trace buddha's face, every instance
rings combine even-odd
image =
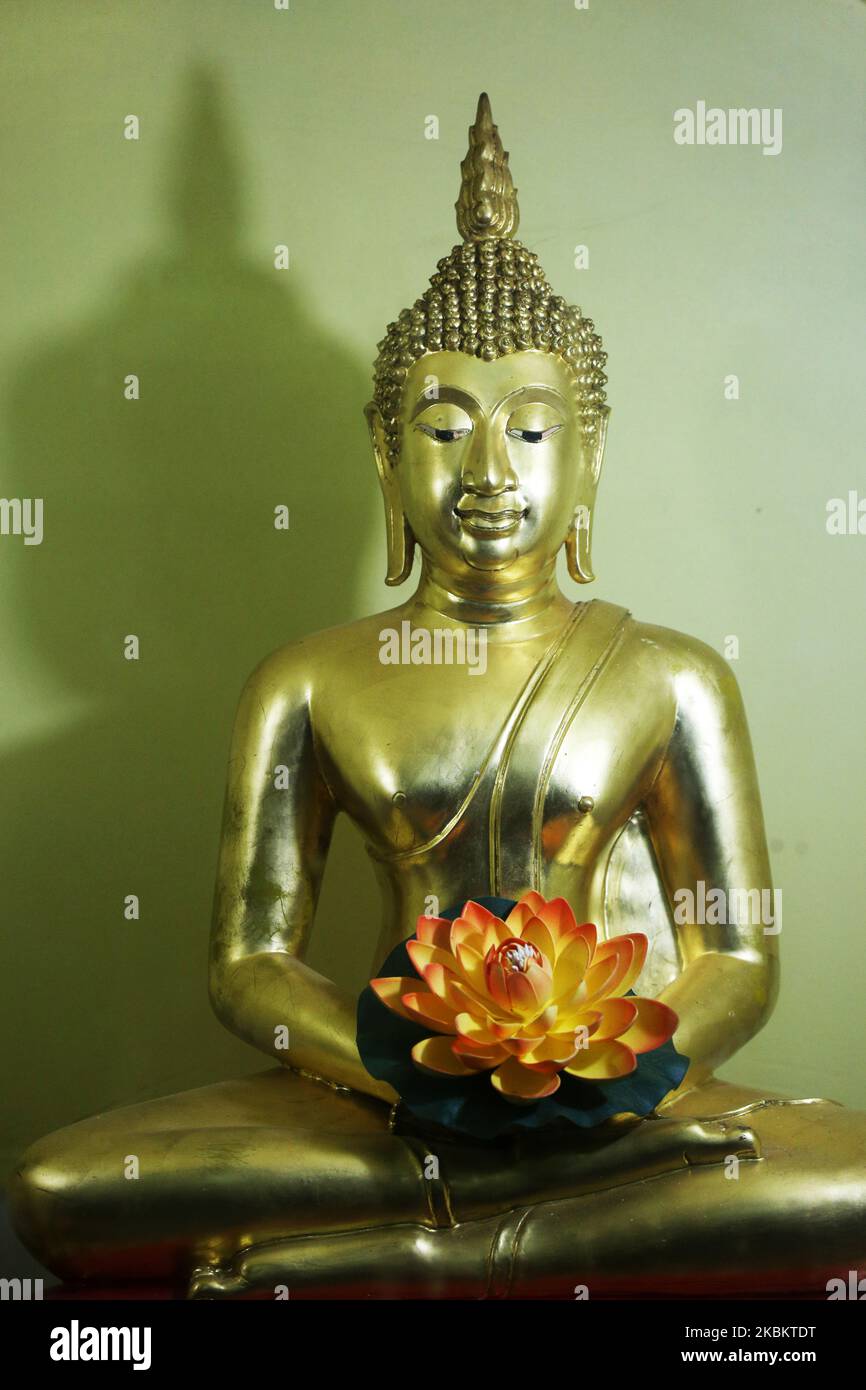
[[[402,512],[424,554],[445,576],[466,578],[467,570],[488,581],[518,581],[552,563],[574,521],[576,511],[594,492],[596,460],[587,457],[580,429],[574,379],[566,363],[551,353],[530,349],[488,361],[450,350],[422,356],[409,369],[404,388],[400,457],[395,472]]]

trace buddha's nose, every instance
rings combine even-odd
[[[518,489],[518,480],[507,451],[503,433],[488,425],[473,430],[470,447],[467,451],[464,461],[461,480],[465,491],[493,495],[506,491],[512,491]]]

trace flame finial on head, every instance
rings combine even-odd
[[[508,163],[508,152],[504,150],[496,126],[493,122],[489,98],[485,92],[479,98],[475,121],[469,129],[469,148],[461,165],[462,183],[456,207],[458,229],[464,241],[477,241],[493,238],[513,237],[518,227],[519,213],[517,198]]]

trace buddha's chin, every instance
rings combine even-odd
[[[520,558],[521,550],[513,536],[489,537],[482,538],[464,534],[460,549],[461,557],[471,569],[488,572],[503,569],[513,564]]]

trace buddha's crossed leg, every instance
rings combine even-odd
[[[737,1115],[717,1119],[671,1118],[670,1126],[649,1122],[628,1138],[652,1148],[666,1138],[672,1166],[651,1176],[627,1178],[624,1156],[617,1174],[606,1171],[595,1190],[516,1207],[504,1213],[433,1229],[418,1222],[328,1234],[320,1238],[277,1241],[239,1253],[229,1265],[199,1269],[191,1280],[191,1296],[389,1297],[566,1298],[667,1293],[671,1295],[805,1293],[825,1298],[828,1279],[866,1270],[866,1116],[824,1102],[784,1104],[774,1100],[753,1102],[760,1126],[762,1156],[734,1165],[731,1159],[751,1151],[750,1136]],[[713,1100],[738,1102],[743,1096],[715,1093]]]
[[[809,1235],[834,1263],[855,1258],[866,1200],[862,1170],[866,1117],[827,1104],[759,1110],[762,1158],[747,1115],[712,1118],[712,1111],[747,1103],[754,1094],[719,1086],[664,1118],[623,1125],[606,1140],[533,1147],[531,1155],[439,1144],[389,1133],[386,1106],[363,1097],[340,1095],[310,1080],[277,1070],[96,1116],[32,1147],[11,1191],[16,1224],[34,1253],[64,1277],[170,1279],[183,1288],[190,1276],[193,1296],[273,1295],[278,1286],[293,1296],[571,1296],[574,1286],[634,1285],[645,1272],[647,1280],[737,1277],[749,1249],[772,1256],[782,1270],[801,1257]],[[805,1134],[830,1113],[836,1138]],[[824,1171],[805,1178],[809,1159],[823,1155]],[[440,1159],[438,1177],[426,1177],[431,1155]],[[806,1149],[798,1154],[793,1114]]]

